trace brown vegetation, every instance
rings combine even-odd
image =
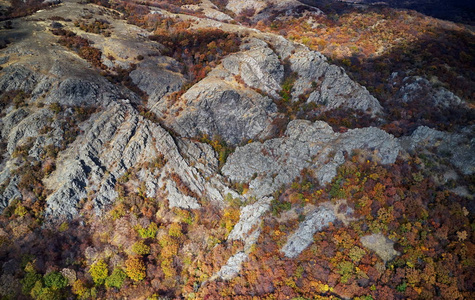
[[[91,42],[86,39],[76,35],[74,32],[67,30],[59,28],[60,29],[52,29],[52,34],[60,36],[58,43],[74,51],[81,57],[85,59],[95,66],[102,69],[106,69],[106,67],[102,64],[101,59],[102,54],[100,50],[91,46]]]

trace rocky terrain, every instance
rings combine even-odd
[[[387,276],[396,278],[395,298],[436,295],[442,288],[436,298],[467,299],[473,294],[473,233],[475,153],[475,126],[472,122],[444,131],[428,123],[395,136],[388,125],[404,124],[404,107],[399,112],[402,120],[395,120],[391,106],[406,107],[423,103],[442,110],[456,106],[473,116],[473,99],[465,99],[423,77],[392,75],[395,91],[391,99],[380,100],[317,50],[282,36],[245,25],[243,15],[257,22],[277,12],[288,17],[294,12],[307,9],[310,16],[324,13],[298,1],[215,1],[181,1],[177,7],[139,3],[134,9],[114,2],[87,3],[67,0],[29,15],[0,23],[0,98],[0,210],[3,214],[0,230],[0,296],[4,299],[34,298],[43,299],[79,298],[208,299],[266,297],[309,299],[313,296],[332,298],[384,299],[389,291]],[[432,231],[444,226],[442,217],[427,214],[413,221],[411,216],[436,206],[424,194],[443,194],[458,204],[447,204],[460,219],[445,238],[432,252],[450,253],[448,244],[465,253],[464,271],[428,285],[392,272],[395,266],[407,273],[421,271],[439,258],[420,256],[416,264],[404,255],[412,251],[400,235],[402,226],[433,226]],[[363,267],[345,271],[341,261],[316,262],[326,269],[312,286],[303,262],[311,251],[319,253],[350,253],[351,263],[368,264],[378,277]],[[260,252],[272,251],[276,266],[292,264],[285,276],[272,284],[249,275],[259,268],[255,259]],[[223,43],[207,42],[203,45],[190,32],[207,39],[206,30],[218,30]],[[339,111],[360,125],[343,127],[331,114]],[[354,245],[346,246],[343,230],[354,230]],[[169,44],[162,27],[150,29],[151,23],[164,25],[173,43]],[[325,236],[334,236],[335,249],[331,251]],[[248,288],[238,288],[243,277],[250,282]],[[406,214],[399,213],[401,205],[408,206]],[[175,44],[182,52],[169,53]],[[396,204],[418,198],[412,204]],[[180,36],[179,26],[186,27]]]

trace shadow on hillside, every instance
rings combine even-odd
[[[15,43],[19,41],[23,40],[31,36],[31,32],[29,32],[25,30],[21,30],[17,29],[15,25],[13,25],[13,28],[5,29],[2,28],[2,23],[0,23],[0,49],[6,48],[8,44]]]
[[[443,130],[452,130],[460,126],[466,126],[475,122],[475,111],[473,107],[475,99],[475,43],[469,33],[439,28],[435,31],[426,33],[416,42],[409,45],[398,45],[382,56],[371,58],[355,55],[341,59],[334,59],[332,63],[342,66],[353,79],[368,88],[372,94],[378,98],[388,115],[386,116],[389,122],[395,122],[399,124],[399,135],[409,133],[419,125],[424,125]],[[431,82],[436,91],[440,86],[452,92],[465,101],[462,105],[451,104],[447,106],[435,105],[433,99],[422,92],[420,97],[406,103],[401,100],[402,95],[396,95],[402,84],[402,79],[408,76],[422,76]]]
[[[475,1],[471,0],[453,0],[449,1],[445,0],[390,0],[383,1],[379,0],[348,0],[344,1],[332,0],[300,0],[300,2],[319,8],[328,14],[336,13],[337,14],[341,13],[355,6],[360,6],[364,4],[383,6],[387,6],[399,9],[410,9],[429,16],[441,19],[465,24],[475,26]]]
[[[92,241],[84,226],[80,226],[77,221],[73,221],[66,227],[62,228],[59,224],[54,228],[47,229],[51,226],[45,226],[42,228],[37,228],[30,232],[18,238],[12,238],[10,243],[5,243],[0,246],[0,266],[8,262],[24,263],[25,258],[28,257],[35,260],[35,266],[37,271],[41,273],[46,273],[47,269],[53,264],[61,268],[74,261],[81,258],[86,247],[93,245]],[[18,228],[11,228],[15,232],[19,232],[23,229],[20,224]],[[15,273],[21,273],[21,269],[17,269]]]

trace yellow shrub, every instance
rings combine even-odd
[[[168,233],[170,236],[179,238],[179,237],[183,236],[181,225],[177,223],[173,223],[169,226]]]
[[[150,247],[147,245],[142,241],[138,241],[132,246],[132,250],[135,254],[140,255],[145,255],[150,253]]]
[[[108,271],[107,264],[102,260],[98,261],[92,265],[89,271],[90,274],[96,284],[103,284],[105,280],[108,276]]]
[[[138,257],[134,256],[130,256],[125,263],[127,276],[129,276],[132,280],[136,281],[140,281],[144,279],[146,276],[146,269],[145,265],[142,260]]]

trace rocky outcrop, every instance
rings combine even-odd
[[[411,136],[407,137],[401,138],[401,145],[410,153],[414,153],[418,150],[435,148],[437,153],[441,156],[446,158],[464,174],[469,175],[475,173],[475,141],[474,126],[470,126],[463,129],[458,133],[452,133],[440,131],[424,126],[420,126],[415,130]]]
[[[13,153],[17,146],[24,144],[29,138],[35,138],[40,135],[39,131],[44,127],[52,123],[50,120],[54,117],[54,113],[50,110],[45,108],[32,113],[25,117],[13,127],[12,120],[14,123],[17,119],[16,116],[24,116],[24,110],[20,109],[19,113],[13,112],[11,113],[11,117],[7,118],[6,129],[2,134],[8,142],[7,143],[7,150],[10,155]],[[54,143],[54,141],[60,139],[60,135],[58,136],[52,129],[51,135],[47,140],[43,141],[43,146]],[[8,127],[12,128],[7,133]],[[50,137],[55,136],[55,139]]]
[[[402,80],[402,84],[399,90],[394,97],[396,101],[407,103],[417,101],[417,102],[424,101],[440,107],[448,107],[461,104],[464,102],[453,93],[442,87],[434,87],[434,85],[425,78],[417,76],[406,77]]]
[[[248,257],[253,245],[256,244],[260,234],[260,224],[262,221],[262,217],[269,209],[272,198],[266,197],[252,204],[244,206],[241,210],[239,222],[234,227],[228,236],[227,241],[238,240],[242,240],[244,243],[244,247],[243,251],[239,251],[229,258],[225,265],[223,265],[219,271],[210,278],[210,280],[215,280],[219,278],[223,280],[229,280],[235,277],[240,272],[242,264]]]
[[[211,278],[211,280],[213,280],[217,278],[220,278],[224,280],[229,280],[233,278],[238,274],[241,269],[242,263],[247,259],[248,255],[244,252],[238,252],[238,253],[229,258],[227,262],[220,270],[216,275]]]
[[[242,0],[229,0],[227,4],[226,8],[232,11],[237,14],[240,14],[242,11],[247,10],[251,10],[258,11],[264,9],[267,5],[267,1],[263,0],[254,0],[250,1]]]
[[[142,171],[137,173],[140,181],[145,183],[147,195],[151,197],[160,193],[160,188],[165,187],[165,196],[171,206],[193,209],[201,207],[196,197],[205,197],[218,205],[222,204],[223,196],[230,191],[221,181],[216,173],[217,160],[210,146],[191,141],[181,140],[177,143],[168,132],[158,125],[143,118],[127,103],[118,103],[109,107],[106,111],[95,115],[82,127],[86,134],[77,138],[75,142],[58,158],[57,169],[46,181],[47,187],[55,191],[47,199],[47,214],[52,218],[66,215],[71,217],[77,214],[77,204],[88,195],[93,195],[92,199],[98,213],[106,206],[112,203],[117,197],[114,187],[117,179],[131,169],[138,168],[162,155],[166,163],[161,169],[150,171]],[[200,174],[209,174],[207,180]]]
[[[159,112],[165,123],[181,135],[187,137],[196,137],[206,134],[211,137],[217,135],[223,138],[228,143],[235,144],[264,135],[269,132],[272,118],[277,112],[277,108],[271,99],[252,90],[239,87],[231,78],[227,81],[217,77],[218,69],[215,72],[192,87],[183,95],[181,101],[174,103],[168,110],[166,101],[157,105],[153,110]],[[219,75],[229,77],[229,73],[223,70],[224,74]]]
[[[25,106],[18,108],[8,102],[0,120],[1,150],[4,157],[0,162],[0,211],[16,200],[36,199],[29,191],[21,172],[28,163],[46,169],[41,162],[48,148],[55,153],[46,159],[56,168],[52,173],[41,170],[45,199],[45,224],[68,219],[90,220],[89,209],[98,215],[106,212],[123,193],[132,196],[124,202],[142,201],[130,194],[136,192],[160,202],[156,216],[137,217],[133,212],[118,220],[107,219],[107,226],[117,229],[110,237],[112,248],[95,245],[80,252],[89,264],[103,258],[111,267],[123,265],[135,242],[134,229],[139,224],[144,228],[152,221],[160,224],[158,239],[168,234],[180,249],[177,255],[188,254],[193,264],[217,271],[209,277],[205,268],[196,273],[195,293],[210,280],[230,280],[241,273],[242,266],[257,247],[267,247],[269,234],[280,235],[274,254],[294,260],[313,243],[315,234],[333,223],[337,226],[351,226],[356,217],[346,199],[333,199],[331,203],[306,199],[303,206],[293,202],[289,210],[273,217],[269,212],[275,203],[286,198],[288,193],[273,198],[277,191],[287,188],[301,174],[308,174],[322,185],[332,182],[340,165],[356,150],[361,149],[379,163],[390,164],[409,153],[428,152],[444,166],[440,182],[462,196],[469,198],[470,188],[452,183],[464,185],[468,175],[475,173],[474,128],[470,127],[451,133],[420,127],[410,136],[398,139],[382,130],[372,127],[336,132],[326,122],[295,119],[295,116],[309,116],[304,109],[310,107],[316,112],[340,109],[358,110],[384,119],[382,107],[366,88],[351,80],[342,68],[330,64],[323,55],[278,35],[215,20],[230,20],[229,16],[219,11],[209,0],[202,3],[184,7],[198,11],[202,6],[208,19],[189,15],[183,16],[162,9],[163,17],[190,19],[191,29],[216,28],[236,33],[243,39],[239,51],[209,64],[204,70],[212,68],[205,78],[190,86],[182,73],[188,68],[172,58],[160,56],[163,46],[147,38],[149,33],[112,16],[110,10],[86,3],[80,9],[83,16],[100,12],[111,24],[112,37],[82,32],[64,20],[62,26],[88,38],[102,53],[102,62],[110,69],[99,71],[72,51],[56,44],[57,39],[37,20],[32,36],[13,43],[0,58],[0,97],[5,91],[22,90],[28,95]],[[425,79],[414,77],[403,81],[395,101],[411,103],[422,97],[440,108],[464,104],[455,95],[442,88],[435,88]],[[271,16],[282,22],[302,11],[297,9],[298,1],[250,1],[230,0],[227,5],[236,13],[254,14],[253,21]],[[374,252],[386,263],[398,255],[391,240],[379,233],[360,238],[364,247]],[[222,213],[215,211],[228,205],[224,195],[240,199],[239,220],[230,230],[228,221],[214,220]],[[218,136],[237,149],[226,160],[208,144],[199,142],[202,134],[211,139]],[[202,265],[202,253],[211,249],[216,242],[226,244],[214,248],[221,259],[211,265]],[[18,266],[3,263],[4,274],[0,281],[5,284]],[[71,283],[83,276],[72,269],[63,269],[62,273]],[[173,223],[183,230],[183,239],[165,228]],[[55,13],[44,12],[37,18],[45,20],[66,11],[60,7]],[[76,111],[85,108],[94,113],[77,121]],[[127,84],[114,84],[105,79],[120,70],[114,80]],[[72,127],[75,137],[64,142],[66,132]],[[148,100],[133,92],[136,86],[148,95]],[[295,229],[287,235],[281,228],[289,224]],[[167,250],[161,245],[150,249],[154,252]],[[163,205],[190,210],[167,210]],[[156,287],[161,283],[156,279],[148,282]],[[241,196],[232,186],[244,188]],[[209,224],[194,226],[197,222],[209,220]],[[421,175],[430,169],[421,165]],[[147,265],[149,275],[157,270]],[[111,256],[118,248],[126,251]],[[176,212],[190,215],[186,220]],[[368,285],[359,278],[357,284]],[[268,230],[268,219],[274,230]]]
[[[293,54],[289,59],[293,71],[297,72],[299,76],[295,83],[292,91],[292,95],[295,101],[302,94],[309,94],[307,101],[323,105],[326,110],[334,109],[339,107],[348,108],[364,111],[369,111],[374,115],[382,112],[382,108],[377,99],[370,95],[366,88],[351,80],[341,67],[328,64],[326,58],[321,54],[317,52],[304,49]]]
[[[296,232],[290,236],[285,245],[283,246],[282,251],[286,256],[290,258],[294,258],[297,256],[307,247],[314,241],[313,236],[315,232],[319,231],[328,226],[329,222],[333,222],[336,218],[332,210],[324,207],[320,207],[305,217],[307,218],[300,224]]]
[[[148,106],[151,107],[165,95],[179,90],[185,81],[182,74],[165,69],[177,63],[174,60],[161,57],[160,58],[154,59],[147,58],[136,66],[135,70],[130,73],[130,77],[135,85],[141,90],[147,93],[148,97]]]
[[[269,8],[270,9],[280,11],[286,10],[290,10],[297,7],[302,6],[302,3],[296,0],[250,0],[252,1],[246,0],[229,0],[226,8],[232,11],[237,14],[247,11],[252,11],[255,13],[259,13]]]
[[[319,231],[321,231],[337,220],[346,225],[357,219],[353,216],[354,210],[347,205],[347,199],[340,199],[335,201],[322,203],[316,206],[310,204],[305,206],[303,208],[295,208],[288,212],[286,216],[280,216],[284,220],[293,214],[293,218],[298,218],[298,215],[303,213],[305,216],[305,220],[300,224],[298,228],[287,240],[287,241],[281,250],[288,258],[295,258],[310,245],[314,242],[314,234]]]
[[[381,112],[382,108],[377,100],[364,88],[351,80],[342,69],[328,64],[322,55],[305,47],[293,44],[280,37],[257,33],[243,42],[238,53],[232,54],[223,59],[222,64],[211,71],[207,77],[190,88],[181,98],[166,97],[151,108],[164,120],[166,125],[184,137],[198,137],[204,134],[212,137],[218,135],[227,142],[235,145],[250,139],[267,139],[271,134],[273,121],[282,115],[277,113],[277,108],[273,101],[280,98],[280,92],[285,78],[284,65],[288,58],[288,65],[297,75],[292,91],[294,102],[302,95],[310,94],[308,101],[324,104],[326,110],[342,107],[365,111],[369,111],[374,115]]]
[[[222,170],[223,174],[233,181],[240,182],[249,182],[251,192],[258,197],[270,195],[281,186],[290,183],[299,175],[300,171],[306,168],[314,172],[315,177],[323,184],[330,182],[336,174],[337,167],[345,161],[345,154],[349,154],[356,149],[364,149],[375,151],[380,158],[382,163],[393,163],[398,155],[400,148],[398,141],[392,136],[377,128],[354,129],[342,134],[334,132],[329,125],[321,121],[313,122],[302,120],[290,121],[284,137],[269,140],[263,143],[255,142],[242,147],[238,147],[235,152],[229,158]]]
[[[49,104],[52,103],[59,103],[63,105],[75,106],[86,105],[106,105],[111,101],[116,100],[116,87],[109,83],[103,78],[91,78],[87,79],[81,78],[76,78],[67,78],[55,84],[58,86],[51,87],[51,91],[45,99],[44,102]]]
[[[226,69],[234,76],[238,75],[244,82],[248,86],[252,88],[261,90],[264,92],[269,94],[274,97],[279,97],[278,93],[281,89],[281,85],[284,75],[284,68],[275,52],[271,50],[266,42],[255,38],[252,38],[243,45],[241,47],[242,51],[236,54],[230,55],[223,60],[222,65]]]
[[[19,176],[14,176],[11,171],[10,167],[6,166],[0,173],[0,186],[3,185],[4,187],[3,191],[1,191],[0,196],[0,211],[7,207],[13,200],[17,199],[21,199],[22,195],[17,186],[20,180]]]
[[[35,72],[24,66],[20,65],[11,65],[2,70],[3,74],[0,78],[0,91],[21,90],[28,92],[32,92],[41,78],[41,75]]]
[[[201,11],[207,18],[214,19],[220,21],[231,21],[233,20],[230,16],[223,12],[219,11],[219,8],[213,3],[209,0],[202,0],[199,4],[195,4],[185,5],[181,7],[194,11]]]
[[[18,124],[25,118],[29,115],[28,111],[22,108],[18,108],[20,109],[14,109],[0,120],[0,130],[2,139],[8,139],[8,137],[12,129]]]
[[[228,237],[229,240],[241,240],[245,241],[253,228],[258,226],[261,221],[261,216],[269,210],[272,198],[265,197],[253,204],[245,206],[241,210],[239,222],[235,225]]]
[[[400,253],[393,248],[394,242],[390,240],[382,234],[372,234],[370,235],[364,236],[360,238],[361,242],[363,246],[373,251],[385,262],[392,260],[395,257],[400,254]]]
[[[220,66],[216,67],[207,77],[193,86],[176,102],[172,99],[165,99],[152,109],[163,118],[164,122],[182,136],[191,137],[198,137],[206,133],[209,137],[220,136],[224,141],[235,145],[247,140],[267,137],[271,131],[272,120],[277,116],[277,108],[272,99],[255,90],[258,89],[275,96],[280,89],[280,82],[283,76],[283,68],[276,54],[268,47],[267,43],[257,39],[250,39],[241,47],[242,51],[225,58]],[[243,80],[244,85],[236,81],[236,75]]]

